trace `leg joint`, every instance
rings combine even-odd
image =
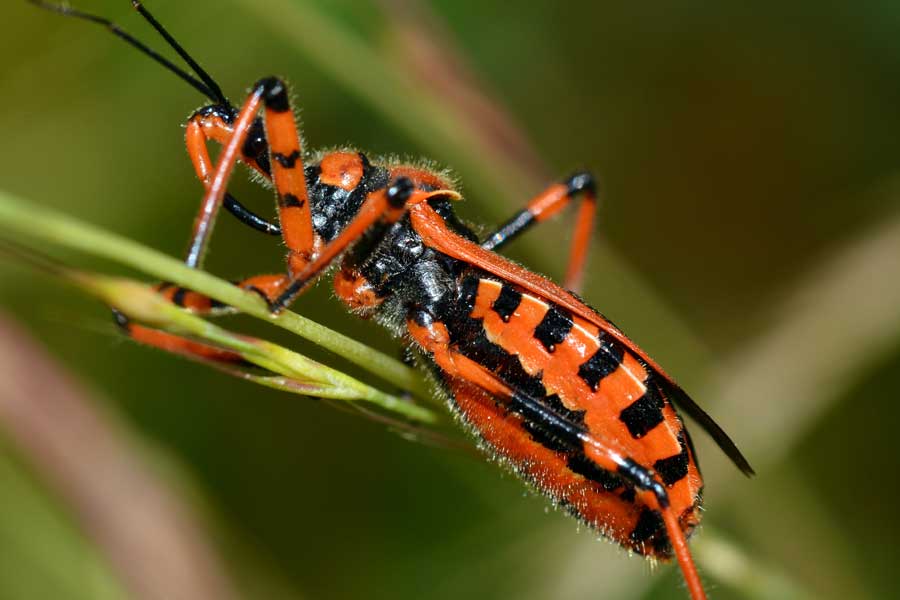
[[[564,182],[567,187],[567,194],[572,195],[581,192],[586,192],[592,194],[596,194],[596,180],[592,173],[588,171],[579,171],[568,177]]]
[[[618,467],[618,473],[632,483],[637,489],[642,490],[649,491],[654,494],[661,509],[669,507],[669,499],[665,487],[657,480],[652,471],[639,464],[630,458],[626,458]]]
[[[290,110],[290,105],[288,96],[287,87],[281,79],[274,77],[267,77],[258,81],[254,87],[254,89],[259,91],[267,109],[276,112],[285,112]]]

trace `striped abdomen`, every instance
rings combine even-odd
[[[461,353],[497,373],[507,385],[530,396],[614,446],[641,465],[653,468],[665,483],[673,509],[680,515],[683,528],[689,532],[699,521],[699,505],[702,482],[684,427],[658,382],[658,377],[625,347],[589,323],[544,300],[500,281],[469,275],[462,282],[458,313],[446,322],[454,345]],[[583,452],[560,443],[554,432],[541,429],[485,396],[484,392],[458,379],[448,383],[462,416],[495,451],[509,461],[516,471],[588,524],[625,546],[643,554],[665,556],[670,553],[660,515],[637,502],[633,488],[618,475],[597,467]]]

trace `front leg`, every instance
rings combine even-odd
[[[390,226],[398,222],[407,212],[409,205],[417,204],[437,195],[459,195],[449,190],[419,190],[411,179],[400,175],[386,187],[369,193],[354,217],[334,239],[329,242],[303,270],[291,270],[296,274],[285,290],[276,300],[272,308],[277,312],[289,305],[312,282],[346,250],[353,244],[367,235],[373,246],[380,241]]]
[[[185,140],[187,151],[199,180],[203,183],[205,192],[209,190],[214,168],[207,145],[210,140],[225,145],[234,133],[233,125],[236,114],[231,106],[211,105],[197,111],[190,118],[186,126]],[[271,179],[268,149],[262,119],[256,118],[252,125],[242,149],[240,160],[255,170],[263,177]],[[243,223],[257,230],[270,235],[281,236],[281,230],[278,224],[270,222],[249,210],[229,193],[225,193],[223,201],[224,208]],[[202,205],[195,220],[185,260],[189,267],[200,267],[210,233],[201,229],[204,211]]]
[[[312,258],[319,242],[312,226],[311,210],[306,185],[300,139],[291,109],[285,84],[277,78],[266,78],[258,81],[231,125],[224,114],[217,110],[201,111],[188,124],[187,145],[198,176],[204,183],[206,190],[195,224],[188,257],[197,265],[201,264],[215,218],[226,196],[227,185],[237,160],[243,160],[263,174],[271,177],[278,194],[278,207],[281,235],[290,252],[290,262],[308,263]],[[212,169],[206,145],[207,138],[222,142],[224,146],[216,167]],[[257,112],[264,106],[265,116],[262,136]],[[263,146],[255,149],[260,139]],[[262,152],[267,146],[268,154]]]
[[[192,155],[200,158],[198,172],[207,189],[194,229],[188,263],[193,255],[195,267],[200,264],[216,215],[224,200],[228,181],[245,143],[257,120],[257,111],[265,107],[265,131],[269,144],[272,178],[278,193],[279,216],[282,224],[282,236],[289,250],[288,267],[291,272],[302,272],[316,255],[321,243],[312,226],[311,212],[304,174],[300,143],[284,84],[275,78],[266,78],[256,84],[234,121],[233,129],[214,170],[209,170],[204,138],[203,151]],[[169,351],[200,358],[211,358],[209,352],[192,340],[132,323],[119,313],[115,313],[118,324],[137,341]],[[204,295],[181,288],[163,284],[159,291],[175,304],[202,313],[209,313],[224,307]],[[263,296],[272,307],[290,281],[287,275],[253,277],[238,284]],[[226,353],[221,356],[222,361],[234,358]],[[214,352],[212,358],[220,359]]]

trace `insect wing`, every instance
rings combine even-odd
[[[410,211],[410,217],[414,228],[428,245],[441,252],[459,260],[472,264],[485,271],[521,287],[538,296],[567,310],[593,324],[622,344],[662,379],[671,399],[697,422],[741,471],[748,475],[753,474],[753,469],[732,440],[712,418],[696,404],[664,370],[644,351],[608,320],[565,289],[499,255],[484,249],[454,232],[443,223],[443,219],[428,204],[419,204]]]

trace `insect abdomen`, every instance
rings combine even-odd
[[[462,354],[489,368],[513,389],[540,400],[547,407],[604,440],[617,442],[623,454],[658,472],[667,489],[673,508],[681,517],[683,528],[689,532],[699,521],[701,479],[684,428],[652,372],[619,343],[575,315],[504,282],[472,274],[463,278],[458,313],[447,323],[454,347]],[[638,502],[633,487],[617,474],[601,469],[580,450],[562,443],[557,433],[522,418],[504,404],[460,380],[448,380],[458,411],[485,442],[523,477],[590,526],[638,553],[666,557],[670,552],[661,517]]]

